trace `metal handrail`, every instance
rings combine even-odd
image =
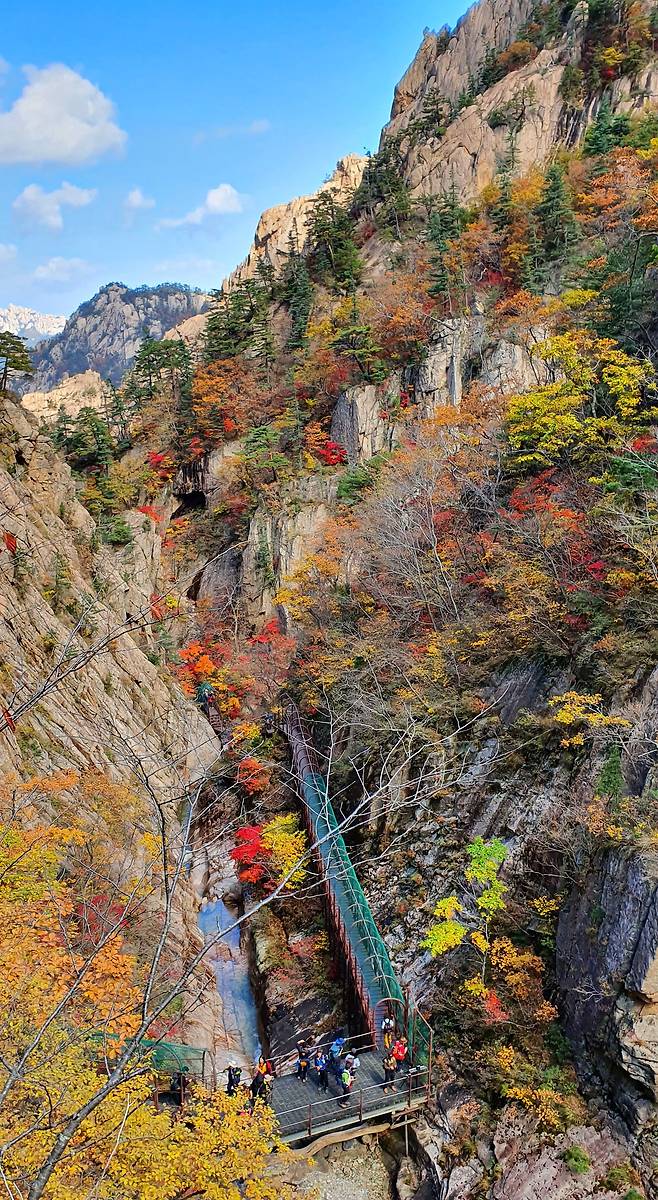
[[[361,960],[375,964],[373,973],[378,986],[375,994],[366,983],[359,957],[359,946],[354,946],[348,962],[359,997],[367,1007],[364,1015],[374,1039],[375,1012],[381,1003],[402,1005],[404,1009],[404,1022],[410,1046],[414,1047],[416,1059],[426,1056],[431,1075],[432,1053],[432,1029],[415,1005],[408,1002],[397,979],[384,942],[377,927],[347,851],[328,793],[327,780],[315,769],[318,760],[308,742],[298,709],[291,704],[286,709],[282,727],[291,745],[293,762],[309,828],[314,841],[318,832],[318,822],[322,822],[331,836],[328,844],[316,845],[315,855],[320,875],[324,880],[332,906],[334,921],[345,939],[352,944],[340,914],[340,897],[336,891],[336,879],[329,874],[327,868],[335,866],[330,860],[334,856],[341,872],[338,878],[352,921],[357,928],[362,951]]]
[[[342,1057],[347,1053],[351,1053],[358,1049],[364,1050],[373,1048],[373,1040],[371,1031],[363,1034],[353,1035],[348,1035],[345,1039]],[[268,1061],[273,1065],[275,1076],[281,1073],[278,1067],[295,1062],[297,1054],[297,1049],[278,1056],[269,1056]],[[308,1043],[311,1056],[319,1050],[329,1049],[336,1039],[335,1035],[325,1041],[318,1041],[310,1038]],[[364,1043],[358,1047],[357,1043]]]
[[[354,1104],[358,1102],[359,1120],[368,1115],[367,1106],[364,1113],[364,1097],[367,1105],[371,1095],[382,1094],[386,1083],[382,1081],[349,1092],[346,1097],[333,1095],[324,1099],[307,1102],[276,1113],[281,1133],[286,1134],[286,1125],[300,1123],[310,1136],[314,1124],[323,1123],[323,1117],[326,1112],[330,1112],[335,1120],[336,1110],[341,1100],[348,1100],[344,1107],[348,1115],[355,1115]],[[405,1099],[408,1107],[412,1107],[412,1102],[415,1097],[426,1099],[428,1087],[429,1066],[417,1069],[411,1068],[401,1081],[389,1086],[394,1086],[396,1095],[401,1099]],[[383,1108],[395,1108],[396,1102],[392,1099],[382,1103]],[[289,1120],[298,1114],[296,1120]]]

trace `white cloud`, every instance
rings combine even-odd
[[[27,82],[21,94],[10,109],[0,113],[0,164],[57,162],[77,165],[95,159],[109,151],[120,151],[125,144],[126,135],[117,124],[114,104],[90,81],[63,64],[53,64],[43,69],[24,67]]]
[[[126,221],[127,224],[131,224],[139,212],[153,208],[155,205],[155,200],[144,193],[140,187],[135,187],[128,192],[124,200],[123,205]]]
[[[0,81],[6,75],[7,75],[10,69],[9,63],[0,55]]]
[[[232,137],[247,136],[259,136],[271,130],[271,122],[267,119],[255,119],[244,125],[238,124],[213,127],[207,130],[201,130],[193,135],[193,144],[201,144],[209,140],[220,140]]]
[[[17,255],[17,249],[14,244],[0,243],[0,265],[6,265],[15,260]]]
[[[242,199],[236,189],[228,183],[221,183],[215,188],[209,190],[203,203],[182,217],[178,218],[165,218],[158,223],[158,228],[175,228],[185,226],[201,226],[207,219],[220,215],[242,212]]]
[[[55,255],[36,268],[33,273],[33,280],[43,283],[64,284],[72,282],[87,275],[91,269],[91,265],[86,261],[80,258],[72,258],[68,259]]]
[[[12,206],[15,216],[28,228],[43,227],[53,231],[60,231],[63,227],[63,218],[62,207],[67,206],[77,208],[87,206],[97,195],[96,189],[83,189],[63,181],[60,187],[50,192],[45,192],[40,185],[30,184],[15,199]]]

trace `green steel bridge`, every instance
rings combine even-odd
[[[272,1089],[272,1103],[278,1117],[282,1139],[292,1143],[382,1117],[406,1123],[411,1113],[427,1104],[431,1093],[432,1029],[402,990],[352,864],[328,794],[328,782],[318,768],[317,759],[296,706],[287,707],[281,727],[291,747],[293,771],[304,812],[306,828],[322,890],[328,929],[335,957],[342,970],[346,1008],[352,1034],[346,1047],[358,1054],[361,1063],[346,1107],[339,1106],[339,1086],[326,1096],[319,1092],[311,1071],[306,1086],[287,1071],[278,1070]],[[382,1022],[385,1016],[393,1016],[398,1032],[407,1034],[410,1064],[398,1072],[394,1092],[383,1093],[382,1045]]]
[[[289,704],[279,726],[290,744],[294,776],[303,809],[309,843],[322,889],[326,920],[335,960],[341,971],[345,1006],[349,1027],[345,1049],[358,1054],[360,1065],[345,1106],[340,1085],[331,1076],[327,1094],[320,1091],[312,1069],[305,1084],[294,1075],[295,1054],[276,1060],[270,1102],[277,1115],[281,1138],[293,1146],[322,1136],[353,1132],[366,1123],[407,1126],[414,1113],[426,1106],[431,1096],[432,1029],[402,989],[351,862],[341,830],[329,798],[327,780],[319,770],[316,755],[297,708]],[[157,1070],[179,1069],[213,1087],[218,1084],[208,1055],[192,1047],[163,1042],[153,1044],[152,1056]],[[395,1090],[384,1093],[382,1020],[387,1016],[394,1017],[397,1034],[406,1034],[410,1061],[396,1073]],[[321,1047],[328,1050],[333,1037]]]

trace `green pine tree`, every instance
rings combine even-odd
[[[351,320],[349,325],[341,329],[334,337],[331,342],[332,347],[339,356],[350,360],[356,365],[364,379],[370,382],[378,382],[384,379],[387,373],[385,365],[382,360],[382,348],[375,343],[371,326],[362,321],[355,293],[353,293],[352,300]]]
[[[317,276],[327,281],[332,281],[338,289],[349,291],[359,281],[362,271],[362,265],[353,236],[352,224],[347,209],[338,204],[331,193],[324,191],[314,200],[309,225],[309,233],[311,248],[311,264]]]
[[[608,100],[603,100],[599,108],[594,121],[587,131],[584,140],[584,151],[586,155],[593,157],[600,156],[623,144],[624,139],[630,128],[630,121],[628,116],[624,114],[614,115]]]
[[[436,297],[445,295],[449,288],[449,280],[445,264],[445,256],[450,241],[458,237],[464,225],[465,212],[458,202],[454,183],[450,192],[440,197],[430,213],[428,224],[427,238],[432,248],[429,273],[430,284],[428,288],[429,294]]]
[[[289,238],[287,258],[281,283],[281,296],[289,311],[291,323],[290,333],[286,344],[288,349],[293,350],[301,348],[305,343],[307,326],[313,300],[313,287],[305,258],[299,251],[298,241],[292,231]]]
[[[11,376],[29,375],[33,374],[33,369],[30,354],[27,347],[25,339],[8,331],[1,331],[0,336],[0,393],[6,393]]]
[[[576,240],[578,231],[570,194],[565,180],[563,168],[556,162],[547,171],[542,195],[536,211],[540,227],[542,244],[547,261],[555,261],[565,255]]]

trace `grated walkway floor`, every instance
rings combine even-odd
[[[395,1084],[395,1092],[383,1092],[383,1071],[380,1051],[359,1053],[360,1065],[346,1108],[337,1103],[342,1097],[342,1088],[330,1074],[329,1090],[326,1095],[318,1089],[315,1072],[309,1071],[308,1081],[304,1084],[294,1075],[284,1075],[275,1079],[272,1086],[272,1106],[278,1118],[280,1134],[283,1140],[290,1142],[300,1141],[309,1136],[359,1123],[361,1118],[369,1120],[378,1115],[391,1114],[421,1107],[425,1104],[427,1095],[427,1068],[398,1071]]]

